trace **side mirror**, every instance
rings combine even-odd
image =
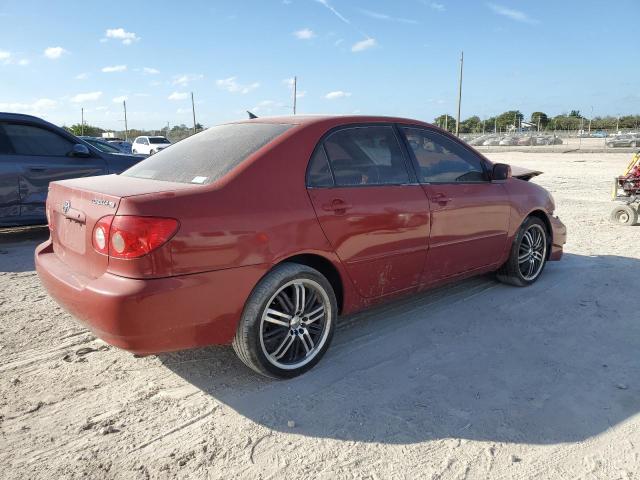
[[[91,153],[87,146],[82,144],[75,144],[73,147],[72,151],[70,152],[70,156],[75,157],[85,158],[91,156]]]
[[[491,181],[502,181],[506,180],[512,176],[511,167],[506,164],[498,163],[494,165],[491,176]]]

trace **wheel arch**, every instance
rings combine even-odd
[[[271,267],[273,268],[283,263],[295,263],[313,268],[321,273],[330,283],[334,291],[338,305],[338,313],[343,312],[344,302],[344,285],[342,277],[338,269],[331,260],[321,255],[313,253],[302,253],[283,258]]]
[[[540,219],[544,224],[546,228],[548,234],[548,238],[547,242],[549,247],[553,244],[553,229],[547,213],[541,209],[537,209],[530,212],[525,219],[530,217],[534,217]],[[548,248],[547,249],[547,260],[551,252],[551,248]]]

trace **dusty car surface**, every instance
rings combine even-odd
[[[108,343],[142,355],[214,344],[231,344],[242,361],[259,373],[274,377],[293,377],[315,366],[330,345],[338,317],[404,295],[458,279],[496,270],[499,280],[522,287],[537,281],[547,261],[561,259],[566,227],[554,216],[554,200],[546,190],[525,180],[540,172],[522,171],[512,177],[509,165],[494,164],[455,137],[427,123],[399,118],[375,117],[294,116],[255,119],[213,127],[159,152],[120,175],[53,182],[47,205],[51,235],[36,251],[36,267],[42,282],[55,299]]]

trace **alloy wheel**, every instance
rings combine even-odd
[[[320,284],[310,279],[297,279],[287,283],[278,289],[268,302],[262,314],[260,325],[260,342],[263,352],[270,363],[279,368],[290,370],[302,367],[312,360],[324,346],[330,330],[330,324],[332,316],[331,305],[328,295]]]
[[[518,258],[518,264],[519,270],[524,280],[531,281],[535,279],[541,272],[546,258],[547,248],[546,234],[543,228],[537,224],[533,224],[525,231],[520,244]]]

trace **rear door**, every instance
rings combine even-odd
[[[506,247],[510,211],[508,195],[502,184],[490,182],[484,159],[460,142],[431,129],[402,127],[402,131],[413,155],[419,182],[430,200],[432,220],[429,252],[423,280],[427,283],[492,265],[498,261]]]
[[[13,150],[4,131],[0,124],[0,225],[5,224],[12,224],[19,218],[20,212],[18,167],[12,155]]]
[[[390,125],[373,125],[342,128],[329,134],[318,146],[310,162],[307,181],[309,194],[322,228],[361,295],[370,298],[412,288],[419,283],[427,252],[429,232],[429,206],[425,193],[412,176],[395,128]]]
[[[94,152],[90,157],[75,157],[71,156],[74,144],[73,136],[67,136],[41,125],[13,122],[6,122],[1,126],[12,146],[13,153],[9,155],[8,161],[14,162],[18,167],[20,213],[23,221],[31,219],[36,221],[45,219],[45,204],[49,183],[53,181],[71,178],[107,174],[106,162]]]

